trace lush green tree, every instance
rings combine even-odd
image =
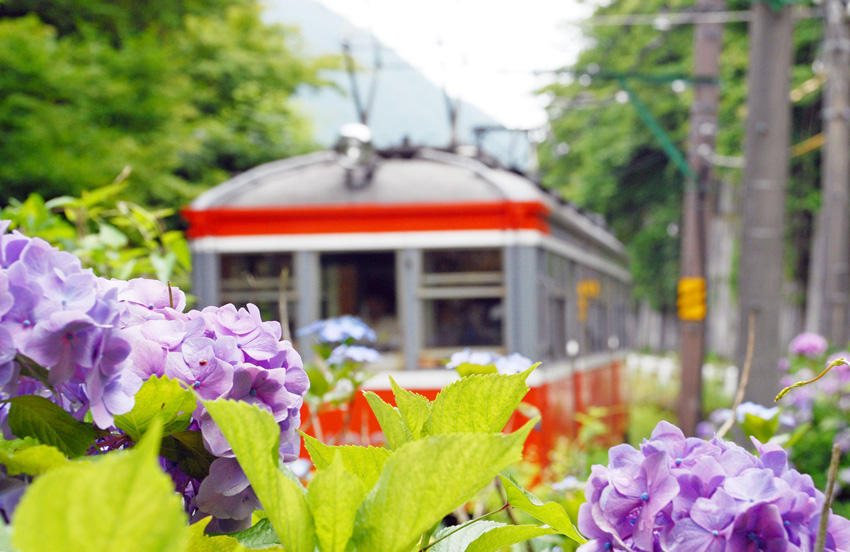
[[[566,69],[561,78],[545,90],[553,96],[550,118],[552,136],[540,149],[545,185],[558,188],[566,198],[605,216],[617,236],[626,243],[631,259],[636,295],[662,310],[674,307],[680,243],[670,224],[679,223],[684,179],[630,101],[622,102],[621,86],[614,76],[632,74],[626,81],[682,152],[685,148],[692,89],[677,93],[671,87],[672,76],[688,77],[692,72],[693,26],[675,26],[665,31],[648,25],[587,27],[589,46],[582,52],[575,67]],[[748,48],[747,27],[743,22],[725,25],[720,84],[721,99],[717,153],[737,157],[743,156]],[[789,191],[789,271],[796,279],[805,280],[808,257],[798,251],[808,251],[812,213],[818,205],[819,154],[815,151],[793,158]],[[793,88],[814,76],[813,64],[822,36],[821,20],[800,20],[796,25]],[[694,0],[616,0],[596,10],[598,15],[642,13],[683,12],[693,8]],[[819,92],[799,98],[793,109],[793,140],[795,144],[819,132]],[[739,184],[742,175],[740,169],[718,169],[720,179]],[[736,0],[728,2],[728,10],[747,10],[750,3]]]
[[[48,198],[103,186],[130,167],[130,198],[143,204],[178,206],[206,187],[257,164],[314,149],[308,122],[292,109],[290,97],[298,86],[322,86],[317,70],[334,62],[326,59],[309,60],[297,51],[297,32],[261,22],[259,4],[252,0],[194,0],[146,3],[89,0],[84,2],[13,0],[0,4],[0,63],[5,69],[0,83],[0,206],[36,190]]]

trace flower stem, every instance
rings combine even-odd
[[[777,402],[788,393],[791,389],[804,386],[815,382],[822,378],[825,375],[833,368],[847,363],[844,358],[840,358],[833,361],[816,377],[810,380],[802,380],[782,389],[775,399],[775,402]]]
[[[829,466],[827,486],[825,493],[824,503],[821,515],[818,533],[816,543],[813,552],[824,552],[828,524],[828,520],[830,513],[832,500],[839,462],[840,452],[840,448],[839,444],[835,443],[833,445],[831,461]]]
[[[722,439],[734,424],[737,418],[737,410],[743,400],[749,377],[753,358],[755,330],[754,327],[754,313],[750,312],[748,323],[748,338],[745,362],[742,371],[736,395],[733,402],[732,411],[730,418],[726,420],[716,434],[716,437]]]

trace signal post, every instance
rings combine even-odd
[[[678,315],[680,319],[681,363],[681,388],[677,407],[680,427],[687,436],[695,435],[697,424],[701,421],[702,379],[702,368],[705,352],[706,281],[706,257],[709,216],[707,196],[713,176],[712,165],[717,127],[717,115],[719,99],[718,79],[722,44],[722,22],[696,23],[694,30],[694,100],[691,106],[688,143],[688,163],[693,175],[686,183],[683,206],[681,256],[681,277],[678,283]],[[725,10],[725,0],[699,0],[697,10],[705,12],[719,12]]]

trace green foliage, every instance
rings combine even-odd
[[[399,408],[386,404],[373,394],[369,402],[380,410],[379,418],[395,432],[394,450],[352,446],[329,446],[305,435],[306,446],[318,471],[306,490],[283,473],[276,461],[280,430],[270,414],[246,403],[220,400],[203,403],[224,434],[265,509],[269,521],[261,521],[250,530],[234,536],[244,544],[258,535],[269,544],[268,526],[273,527],[282,546],[288,550],[352,551],[408,552],[418,543],[428,547],[432,532],[444,517],[477,495],[503,469],[520,458],[525,439],[538,419],[530,419],[521,429],[506,435],[501,430],[527,391],[525,381],[531,370],[511,377],[499,374],[470,376],[443,390],[433,402],[392,384]],[[479,552],[494,550],[537,536],[560,532],[583,543],[562,506],[552,503],[543,504],[511,483],[510,505],[536,515],[551,527],[484,524],[472,530],[473,524],[445,539],[437,550],[465,550],[450,543],[463,541]],[[482,395],[495,405],[484,406],[477,402]]]
[[[506,376],[496,374],[474,375],[461,379],[449,385],[437,395],[425,424],[425,435],[431,435],[450,432],[501,432],[510,417],[528,391],[526,380],[537,364],[522,373]],[[492,397],[501,397],[497,402]]]
[[[552,529],[531,525],[509,525],[491,521],[483,520],[467,522],[460,529],[453,527],[446,528],[435,535],[438,542],[431,548],[432,552],[454,552],[458,551],[475,552],[490,552],[503,549],[510,545],[528,540],[533,537],[557,533]]]
[[[8,399],[11,404],[8,417],[8,421],[10,428],[15,435],[21,438],[31,437],[46,445],[52,445],[70,457],[78,457],[85,454],[94,441],[95,433],[91,425],[79,422],[59,406],[45,398],[35,395],[23,395]]]
[[[40,2],[33,0],[10,0],[0,4],[0,63],[4,68],[4,78],[0,84],[0,157],[0,206],[35,191],[49,198],[96,188],[131,167],[129,195],[143,205],[180,205],[208,186],[255,165],[312,149],[308,122],[294,111],[290,97],[298,85],[322,86],[316,71],[337,61],[324,59],[307,60],[298,50],[295,30],[262,23],[260,4],[253,0],[198,0],[115,3],[107,0]]]
[[[23,496],[13,518],[13,544],[22,552],[74,552],[82,550],[133,552],[181,551],[190,537],[186,527],[187,520],[169,477],[159,469],[157,454],[161,433],[159,426],[153,426],[135,449],[111,454],[97,462],[79,461],[49,471],[38,478]]]
[[[307,495],[308,504],[315,523],[317,539],[321,552],[344,552],[353,534],[356,515],[361,504],[371,486],[368,486],[343,462],[342,453],[338,453],[329,468],[319,471],[310,483]]]
[[[12,199],[10,205],[0,211],[0,218],[11,221],[11,229],[17,229],[30,236],[38,236],[59,248],[70,252],[79,258],[84,266],[89,267],[102,277],[124,279],[146,277],[173,282],[182,289],[188,289],[191,257],[187,242],[182,232],[166,230],[165,219],[175,214],[173,209],[151,210],[120,198],[129,184],[125,181],[100,187],[90,191],[83,190],[80,197],[61,196],[47,202],[38,194],[30,194],[24,202]]]
[[[372,489],[380,476],[386,462],[391,454],[390,450],[373,447],[347,446],[334,446],[326,445],[306,434],[302,434],[305,440],[305,445],[316,468],[321,471],[330,467],[338,458],[348,471],[360,479],[367,491]]]
[[[513,434],[444,434],[406,443],[390,457],[381,476],[361,507],[355,540],[360,550],[408,551],[419,539],[422,534],[457,507],[471,499],[503,469],[520,458],[522,445],[535,422],[531,422]]]
[[[551,137],[538,149],[546,186],[558,189],[566,198],[605,216],[615,234],[625,243],[630,257],[635,294],[661,310],[675,308],[675,286],[679,273],[679,237],[668,234],[668,225],[679,222],[684,181],[631,102],[621,103],[613,100],[620,87],[615,77],[629,74],[628,83],[681,152],[685,150],[688,131],[688,112],[694,95],[691,89],[677,95],[669,85],[675,78],[688,79],[693,73],[693,25],[681,25],[662,32],[649,25],[628,26],[590,26],[585,29],[588,45],[572,69],[543,91],[554,95],[550,110]],[[725,23],[721,61],[719,122],[716,151],[721,155],[743,157],[748,41],[746,23]],[[817,151],[792,159],[788,201],[788,271],[799,280],[805,282],[808,246],[811,235],[812,214],[818,203],[819,155]],[[814,76],[812,67],[822,36],[822,21],[798,20],[795,25],[795,65],[792,72],[792,88]],[[599,5],[594,12],[599,15],[670,12],[677,13],[692,10],[695,0],[616,0]],[[818,133],[819,127],[820,93],[807,95],[793,105],[792,140],[795,144]],[[741,181],[741,170],[718,168],[718,177],[730,183]],[[751,4],[742,0],[730,1],[728,10],[748,10]]]
[[[228,535],[222,535],[212,536],[204,534],[205,527],[209,521],[209,518],[189,526],[188,530],[190,537],[188,548],[191,552],[244,552],[246,549],[238,539]]]
[[[215,401],[205,401],[204,405],[223,433],[259,499],[284,548],[289,552],[313,552],[315,545],[315,533],[304,490],[298,483],[286,477],[278,467],[278,451],[280,439],[280,429],[270,414],[253,405],[243,402],[219,399]]]
[[[67,458],[58,448],[48,445],[42,445],[35,439],[29,437],[10,441],[0,440],[0,463],[6,466],[7,475],[27,474],[32,475],[39,475],[55,467],[61,466],[67,462]]]
[[[182,471],[189,476],[200,480],[204,479],[209,472],[210,465],[217,458],[209,453],[204,446],[202,436],[198,431],[190,431],[186,430],[169,435],[163,439],[160,453],[164,458],[176,462]]]
[[[411,434],[402,418],[398,409],[384,402],[379,396],[372,392],[366,391],[364,395],[383,431],[387,443],[391,449],[395,450],[412,438]]]
[[[135,406],[131,411],[125,414],[115,416],[115,425],[126,433],[133,441],[138,441],[157,419],[162,423],[163,434],[167,436],[186,430],[190,425],[192,412],[196,407],[196,399],[194,394],[190,391],[181,387],[178,381],[170,379],[166,376],[161,377],[153,376],[145,382],[135,396]]]
[[[765,419],[750,413],[745,413],[744,417],[744,421],[739,424],[745,435],[754,437],[764,444],[775,435],[779,428],[780,422],[778,413],[772,419]]]
[[[554,502],[548,502],[544,504],[541,500],[521,487],[514,480],[499,476],[505,490],[511,507],[521,510],[527,513],[561,533],[580,543],[587,541],[580,535],[561,504]]]
[[[423,435],[423,428],[431,417],[431,403],[426,397],[403,389],[396,383],[394,379],[390,376],[391,385],[403,423],[407,429],[411,439],[420,439]],[[426,434],[434,434],[430,432]]]
[[[230,534],[231,537],[236,538],[246,549],[269,549],[273,548],[276,550],[280,549],[275,546],[279,541],[273,527],[267,518],[262,518],[251,527],[241,532]]]

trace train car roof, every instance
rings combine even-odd
[[[600,216],[587,214],[561,199],[556,193],[545,190],[527,177],[474,158],[446,151],[423,147],[377,151],[375,157],[374,171],[371,179],[359,186],[346,185],[346,170],[340,163],[340,154],[334,151],[323,151],[263,164],[238,175],[202,194],[189,205],[189,211],[286,207],[338,207],[346,205],[398,205],[476,202],[537,202],[549,209],[549,222],[588,239],[617,256],[624,256],[624,246],[607,230]]]

